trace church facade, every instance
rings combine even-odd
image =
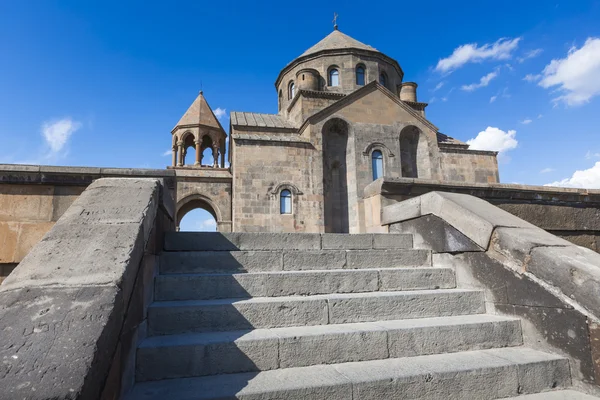
[[[445,135],[425,116],[426,103],[417,100],[417,83],[404,81],[404,73],[398,62],[379,51],[340,32],[338,28],[283,68],[275,82],[279,113],[230,112],[229,166],[225,162],[226,133],[201,93],[173,130],[173,166],[177,173],[178,221],[188,211],[196,207],[205,208],[214,215],[220,231],[258,232],[323,232],[356,233],[365,232],[363,193],[366,186],[383,176],[425,179],[445,182],[498,183],[497,152],[470,150],[467,144]],[[190,150],[196,152],[194,165],[185,165],[185,155]],[[212,156],[210,165],[202,165],[207,148]]]

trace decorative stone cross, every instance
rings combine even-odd
[[[334,12],[334,20],[333,18],[334,29],[337,29],[338,27],[337,22],[338,14]]]

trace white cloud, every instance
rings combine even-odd
[[[592,153],[592,152],[588,150],[585,156],[586,159],[596,158],[600,158],[600,153]]]
[[[600,161],[596,162],[594,166],[588,169],[575,171],[571,177],[572,178],[566,178],[562,180],[553,182],[545,185],[546,186],[573,187],[575,188],[600,189]]]
[[[525,61],[529,59],[534,58],[540,55],[543,51],[543,49],[535,49],[525,53],[522,57],[518,57],[517,60],[519,63],[523,63]]]
[[[439,60],[436,66],[435,70],[443,73],[450,72],[459,68],[468,63],[475,62],[481,62],[487,59],[500,60],[510,59],[512,51],[516,49],[521,38],[510,39],[502,38],[492,44],[485,44],[480,47],[475,43],[467,44],[457,47],[449,57]]]
[[[164,157],[172,155],[172,150],[170,149],[166,151],[161,155]]]
[[[522,79],[529,82],[534,82],[539,80],[543,77],[539,74],[536,75],[532,74],[528,74]]]
[[[435,92],[440,89],[445,85],[445,82],[439,82],[433,90],[433,92]]]
[[[526,119],[522,121],[521,120],[521,124],[522,124],[526,125],[532,123],[530,122],[534,122],[530,119]]]
[[[198,229],[202,231],[210,230],[214,230],[216,227],[216,221],[213,219],[205,219],[207,220],[198,221],[197,226],[198,224]]]
[[[549,173],[555,171],[555,169],[551,168],[545,168],[541,170],[540,173],[543,174]]]
[[[48,121],[43,123],[41,129],[42,134],[46,142],[50,148],[51,153],[57,153],[62,150],[73,133],[74,133],[81,128],[81,123],[74,121],[69,117],[58,120]]]
[[[537,118],[540,119],[544,116],[542,114],[538,114]]]
[[[490,99],[490,103],[494,103],[496,100],[498,96],[496,94],[494,97],[493,95]]]
[[[563,102],[569,106],[574,106],[584,104],[588,102],[594,97],[600,94],[600,38],[588,38],[583,46],[579,49],[572,47],[565,58],[552,60],[542,71],[542,78],[538,83],[539,86],[546,88],[557,86],[562,95],[553,99],[556,102]]]
[[[470,145],[470,149],[475,150],[482,150],[495,151],[499,152],[501,156],[508,151],[516,148],[518,144],[516,137],[516,130],[510,130],[507,132],[495,127],[487,127],[486,130],[479,132],[477,136],[465,142]]]
[[[494,71],[484,76],[480,79],[479,83],[476,83],[468,85],[464,85],[460,88],[465,91],[473,91],[479,88],[485,87],[488,86],[490,81],[497,77],[498,73],[498,71]]]
[[[219,107],[213,110],[213,111],[215,115],[218,119],[221,119],[226,116],[226,109],[223,109]]]

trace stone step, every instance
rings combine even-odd
[[[335,294],[308,296],[260,297],[248,299],[231,299],[153,302],[148,309],[148,326],[150,335],[162,335],[195,332],[220,331],[297,326],[306,326],[389,320],[476,314],[485,313],[483,292],[479,290],[447,289],[431,290],[357,293],[349,294]]]
[[[197,300],[231,298],[270,297],[340,293],[434,289],[455,287],[454,270],[447,268],[407,268],[355,270],[331,270],[268,272],[227,274],[181,274],[159,275],[155,281],[155,300],[160,301],[187,300]]]
[[[546,392],[535,394],[526,395],[515,397],[508,398],[505,400],[596,400],[600,399],[600,397],[593,396],[581,393],[576,391],[570,390],[558,390],[556,391]]]
[[[138,347],[136,380],[141,381],[269,370],[275,369],[403,357],[522,345],[522,337],[519,319],[485,315],[469,315],[454,317],[446,317],[316,326],[263,329],[249,331],[217,332],[149,337]]]
[[[126,400],[161,400],[166,399],[189,400],[232,399],[341,400],[355,399],[368,400],[395,399],[494,399],[539,392],[570,385],[569,362],[561,357],[524,348],[497,349],[421,356],[282,369],[261,372],[219,375],[206,377],[186,378],[137,383]]]
[[[165,251],[212,251],[259,250],[311,250],[334,249],[359,250],[376,249],[405,249],[412,248],[413,244],[412,235],[406,234],[338,234],[284,233],[229,233],[207,232],[166,232],[164,247]]]
[[[337,269],[359,269],[431,266],[431,251],[427,250],[405,249],[401,250],[305,250],[239,251],[201,251],[179,252],[162,252],[159,271],[163,274],[186,273],[217,273],[254,272]]]

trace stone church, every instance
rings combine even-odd
[[[201,92],[172,131],[172,168],[176,170],[178,222],[189,211],[198,207],[208,210],[216,219],[219,231],[254,232],[323,232],[356,233],[365,232],[363,194],[365,187],[382,176],[413,178],[446,182],[499,183],[497,152],[470,150],[467,144],[443,134],[426,116],[427,103],[417,101],[417,83],[404,81],[404,71],[395,59],[339,31],[336,26],[332,32],[283,68],[274,82],[279,107],[277,114],[234,111],[230,114],[228,166],[225,159],[227,134]],[[194,164],[185,165],[187,151],[195,151]]]

